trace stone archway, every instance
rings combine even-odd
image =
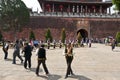
[[[77,34],[80,32],[81,35],[85,42],[86,37],[87,39],[88,37],[88,33],[85,29],[81,29],[77,31]]]

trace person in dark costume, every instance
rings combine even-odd
[[[41,64],[42,63],[44,70],[47,76],[49,73],[49,72],[46,65],[46,50],[44,49],[44,45],[42,44],[37,53],[38,57],[38,62],[36,70],[36,75],[39,76],[39,68]]]
[[[27,43],[25,43],[25,46],[22,52],[24,52],[25,61],[24,62],[24,68],[27,69],[27,61],[29,65],[28,66],[30,70],[31,66],[31,61],[32,51],[32,47]]]

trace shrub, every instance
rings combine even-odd
[[[82,38],[80,31],[77,36],[78,42],[79,44],[81,42]]]
[[[49,40],[50,40],[51,43],[53,39],[54,38],[52,38],[50,29],[48,27],[48,29],[45,35],[46,41]]]
[[[30,32],[29,40],[35,40],[35,35],[33,31]]]
[[[116,40],[119,44],[120,42],[120,32],[117,32],[116,36]]]
[[[66,35],[64,27],[61,32],[61,39],[62,43],[64,43],[66,38]]]

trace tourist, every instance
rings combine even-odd
[[[71,67],[71,64],[73,60],[73,48],[70,42],[65,49],[65,54],[66,52],[65,56],[67,64],[67,70],[65,78],[69,77],[68,76],[68,75],[72,74],[70,75],[74,75]]]
[[[53,46],[54,50],[56,46],[56,41],[54,39],[53,41]]]
[[[5,42],[7,43],[3,43],[3,50],[5,55],[4,58],[6,60],[8,56],[9,43],[10,42]]]
[[[37,48],[39,44],[39,41],[38,40],[34,40],[33,43],[35,48]]]
[[[22,64],[23,62],[23,60],[21,56],[20,55],[20,47],[19,40],[16,40],[16,42],[14,46],[13,59],[13,64],[16,64],[16,57],[18,57],[21,61]]]
[[[62,46],[62,43],[60,39],[59,41],[59,48],[63,47]]]
[[[49,50],[50,48],[50,40],[48,38],[47,42],[47,46]]]
[[[75,42],[75,47],[78,47],[78,43],[79,45],[77,38]]]
[[[89,48],[90,48],[92,43],[91,39],[89,39],[88,45],[89,43]]]
[[[80,46],[83,47],[84,47],[84,40],[82,39],[80,43]]]
[[[112,50],[112,52],[114,48],[115,50],[115,39],[112,39],[111,44]]]
[[[27,43],[25,43],[25,46],[22,52],[24,52],[25,61],[24,62],[24,68],[27,69],[27,60],[29,65],[29,70],[31,67],[31,61],[32,51],[32,47]]]
[[[85,40],[87,46],[89,42],[89,39],[87,38]]]
[[[46,65],[46,50],[44,49],[44,45],[41,45],[41,46],[38,51],[37,53],[38,57],[38,62],[36,70],[36,75],[39,76],[39,68],[41,64],[42,63],[44,70],[47,76],[49,73],[49,72]]]

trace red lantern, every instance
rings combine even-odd
[[[49,12],[51,11],[49,3],[48,5],[47,3],[46,7]]]
[[[63,11],[63,5],[58,6],[60,7],[60,11]]]

